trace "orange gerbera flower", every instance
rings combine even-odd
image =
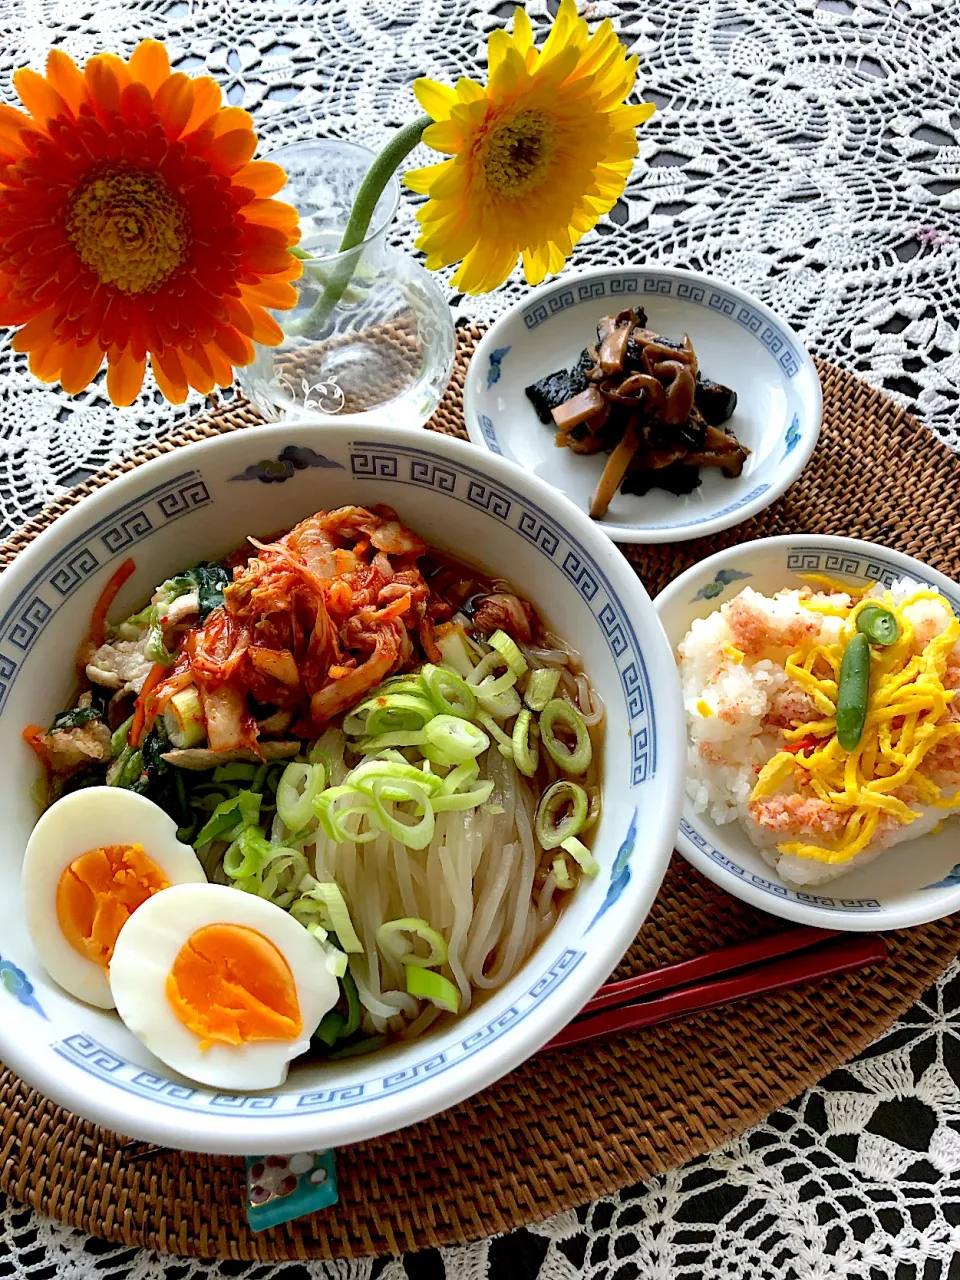
[[[172,73],[164,45],[149,39],[139,44],[128,63],[109,53],[90,58],[82,71],[59,49],[49,53],[45,77],[26,68],[15,73],[14,84],[28,115],[0,103],[0,325],[23,326],[13,340],[14,349],[29,353],[30,370],[44,382],[59,381],[70,395],[87,387],[107,358],[107,389],[114,404],[129,405],[140,391],[147,357],[164,396],[182,404],[191,385],[203,394],[233,381],[233,368],[254,360],[254,342],[276,346],[283,332],[265,308],[289,309],[297,302],[292,284],[303,268],[290,249],[300,237],[296,210],[271,198],[286,182],[280,166],[251,160],[258,142],[248,112],[223,105],[216,81]]]

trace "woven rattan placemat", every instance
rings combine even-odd
[[[247,1230],[243,1208],[243,1166],[240,1160],[168,1152],[138,1164],[116,1149],[114,1137],[54,1106],[6,1070],[0,1078],[0,1189],[49,1215],[110,1240],[191,1255],[269,1260],[398,1252],[471,1239],[534,1221],[676,1166],[735,1136],[869,1044],[937,977],[956,950],[954,921],[945,921],[891,936],[891,959],[881,971],[833,979],[585,1049],[532,1061],[480,1095],[420,1125],[338,1152],[341,1202],[333,1209],[256,1236]],[[820,444],[806,471],[785,497],[755,519],[712,539],[627,551],[651,594],[690,564],[725,545],[766,535],[796,532],[855,534],[910,553],[954,577],[958,576],[957,528],[960,523],[960,462],[924,428],[853,376],[821,362],[825,417]],[[778,921],[722,893],[675,856],[652,913],[621,969],[621,976],[781,927]],[[250,408],[234,404],[195,421],[97,476],[35,520],[0,550],[3,566],[59,514],[115,474],[185,443],[258,423]],[[466,363],[480,334],[463,329],[452,387],[430,426],[448,434],[464,435],[460,400]]]

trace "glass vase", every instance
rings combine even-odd
[[[338,249],[358,189],[375,155],[359,145],[331,139],[287,145],[265,157],[285,168],[287,183],[277,196],[297,208],[301,221],[300,249],[307,254],[301,279],[295,283],[299,298],[293,310],[272,312],[285,334],[279,347],[257,346],[255,363],[239,371],[240,385],[266,419],[367,414],[402,425],[421,425],[432,415],[449,381],[456,346],[452,318],[445,298],[430,274],[408,255],[387,244],[387,234],[400,200],[399,182],[392,176],[376,207],[366,240],[343,254]]]

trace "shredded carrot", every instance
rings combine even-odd
[[[152,726],[157,714],[156,699],[150,697],[151,693],[167,676],[168,670],[164,664],[156,663],[151,667],[135,703],[134,715],[128,737],[129,746],[139,747]],[[148,699],[152,705],[147,706]]]
[[[29,724],[22,732],[23,739],[31,748],[45,766],[49,768],[49,756],[43,739],[46,737],[45,730],[37,724]]]
[[[389,621],[397,618],[406,612],[409,607],[411,602],[410,594],[406,594],[391,602],[382,609],[377,612],[376,616],[378,620]]]
[[[135,570],[135,561],[131,558],[127,558],[118,566],[101,593],[93,609],[88,639],[95,648],[103,644],[105,638],[107,614],[120,589]]]

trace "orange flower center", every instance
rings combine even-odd
[[[122,163],[97,166],[86,174],[82,184],[71,197],[66,216],[66,234],[85,265],[103,282],[127,294],[153,293],[183,264],[191,238],[186,211],[159,174]]]
[[[498,195],[512,199],[525,195],[542,181],[556,150],[555,132],[551,121],[540,111],[523,109],[492,129],[486,139],[483,154],[483,168],[487,183]]]

